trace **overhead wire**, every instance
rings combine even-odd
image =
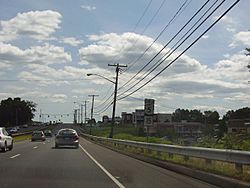
[[[180,45],[177,47],[175,46],[193,29],[199,22],[211,9],[218,1],[219,0],[216,0],[203,14],[180,39],[175,43],[173,47],[168,50],[158,61],[154,63],[152,67],[146,72],[142,75],[144,80],[152,71],[153,68],[153,71],[163,63],[164,62],[159,63],[164,57],[164,56],[168,55],[168,57],[173,54],[173,53]],[[198,14],[207,4],[210,0],[207,0],[200,8],[184,25],[171,39],[167,42],[155,56],[138,71],[132,78],[136,77],[139,73],[149,65],[162,51],[176,38],[185,28]],[[128,91],[134,86],[131,87],[122,93],[123,94]],[[139,80],[136,84],[140,83],[141,81]],[[131,83],[133,84],[136,80],[135,80]],[[175,47],[176,47],[174,50],[171,49]],[[171,52],[170,54],[168,53]],[[130,81],[132,80],[131,78]],[[145,75],[146,73],[146,77]]]
[[[177,11],[174,15],[161,31],[154,40],[144,51],[135,61],[131,62],[130,61],[131,66],[130,64],[126,70],[127,71],[132,68],[135,64],[137,62],[143,57],[146,53],[153,45],[161,36],[176,18],[179,14],[185,5],[187,4],[188,0],[185,0],[184,2]],[[123,85],[122,87],[124,87]]]
[[[152,3],[152,0],[150,0],[147,5],[138,21],[137,22],[135,26],[132,31],[133,32],[135,32],[136,29],[142,20],[148,10]],[[120,56],[118,55],[117,55],[110,61],[112,62],[116,61],[114,60],[116,59]],[[121,49],[120,49],[118,54],[120,54],[120,52],[124,49],[124,45],[122,45]]]
[[[121,100],[133,94],[138,91],[144,87],[153,80],[157,77],[163,72],[176,61],[180,57],[195,44],[198,40],[210,30],[216,24],[232,9],[235,5],[239,3],[240,0],[237,0],[220,16],[203,32],[184,50],[173,60],[159,72],[149,80],[138,88],[132,92],[122,97],[118,98],[118,100]],[[161,60],[163,61],[167,60],[165,59]]]
[[[147,5],[138,21],[137,22],[134,28],[133,27],[133,32],[134,32],[142,20],[148,10],[152,3],[152,0],[150,0]],[[104,100],[104,102],[103,102],[99,105],[97,106],[99,107],[103,105],[112,97],[113,93],[112,93],[110,97],[109,97],[105,100],[103,99],[107,97],[105,97],[101,100]],[[117,56],[116,56],[110,61],[114,61]],[[107,96],[110,91],[111,90],[109,90],[105,96]],[[122,47],[119,52],[121,52],[124,47]]]
[[[158,14],[160,10],[163,6],[165,4],[166,0],[163,0],[157,10],[154,14],[153,16],[143,30],[141,34],[143,34],[148,28],[152,23],[155,18]],[[142,15],[138,21],[137,22],[133,30],[133,32],[135,31],[141,21],[145,15],[149,8],[152,3],[152,0],[147,4],[147,5]],[[107,102],[113,94],[113,92],[110,97],[109,97],[103,102],[99,105],[98,106],[97,108],[101,106]],[[107,96],[109,91],[108,91],[106,95],[104,96]],[[138,41],[135,41],[135,45],[137,42]],[[107,97],[105,97],[101,100],[105,100],[103,99]],[[113,58],[112,62],[114,60]]]
[[[144,51],[136,60],[130,63],[131,65],[125,70],[127,71],[131,69],[135,64],[137,62],[142,58],[153,45],[161,36],[171,24],[177,17],[181,11],[188,1],[189,0],[186,0],[180,7],[174,15],[170,20],[164,27],[154,40]],[[119,90],[127,85],[135,76],[139,74],[139,73],[137,74],[131,78],[120,87],[119,87],[118,91]]]

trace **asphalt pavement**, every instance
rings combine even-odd
[[[61,188],[66,187],[70,188],[85,187],[97,188],[128,187],[144,188],[151,187],[155,188],[160,187],[170,187],[184,188],[193,187],[201,188],[216,187],[199,180],[182,175],[173,172],[132,158],[92,143],[80,137],[80,146],[78,149],[67,147],[56,149],[54,147],[54,136],[43,142],[39,142],[23,141],[15,144],[13,150],[5,153],[0,153],[0,188],[27,188],[34,187],[38,188],[42,187]],[[65,125],[57,128],[58,129],[66,126]]]

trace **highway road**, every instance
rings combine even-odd
[[[54,148],[54,138],[49,138],[44,142],[37,142],[23,141],[15,144],[13,150],[5,153],[0,153],[0,188],[25,188],[34,187],[38,188],[42,187],[61,188],[66,187],[70,188],[85,187],[97,188],[128,187],[145,188],[150,187],[157,188],[155,187],[200,188],[216,187],[201,181],[185,176],[132,158],[118,153],[90,142],[80,137],[80,145],[79,149],[72,148],[68,147],[57,149]]]

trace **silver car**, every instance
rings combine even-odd
[[[77,133],[74,129],[64,128],[66,129],[60,129],[56,136],[55,141],[55,148],[58,148],[60,146],[75,146],[77,149],[79,146],[79,137]]]
[[[43,131],[34,131],[32,134],[31,141],[37,141],[38,140],[45,141],[45,139],[46,139],[44,134]]]
[[[13,140],[12,138],[5,129],[4,127],[0,127],[0,149],[4,152],[8,151],[7,150],[7,149],[12,150],[13,146]]]

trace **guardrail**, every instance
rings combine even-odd
[[[153,151],[157,152],[157,156],[161,154],[161,152],[168,153],[169,157],[173,157],[174,154],[183,156],[185,160],[189,160],[189,157],[201,158],[206,160],[206,164],[207,163],[211,164],[212,160],[226,162],[235,164],[235,168],[238,172],[242,173],[243,171],[243,165],[250,165],[250,152],[246,151],[231,150],[225,149],[217,149],[197,147],[183,146],[172,145],[160,144],[149,143],[124,140],[115,139],[93,136],[86,134],[81,134],[82,136],[92,140],[99,143],[111,145],[115,147],[121,145],[128,147],[144,149],[148,150],[149,153]]]

